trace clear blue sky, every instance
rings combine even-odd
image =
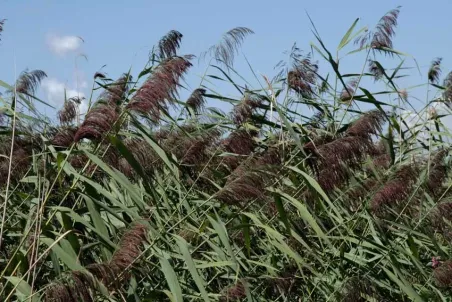
[[[256,70],[271,77],[275,74],[274,67],[277,62],[285,57],[283,51],[289,49],[295,41],[301,49],[309,51],[309,43],[314,40],[311,30],[311,25],[305,11],[311,15],[324,41],[333,51],[355,18],[361,17],[359,25],[373,27],[382,15],[399,5],[402,7],[394,45],[397,50],[410,53],[416,58],[424,73],[422,78],[418,73],[405,84],[413,85],[425,82],[425,72],[434,57],[443,57],[443,76],[452,69],[452,59],[449,55],[452,48],[452,37],[450,37],[452,0],[433,0],[429,1],[411,0],[392,1],[388,0],[372,1],[355,0],[335,1],[303,1],[299,0],[261,1],[230,0],[226,1],[203,0],[179,1],[104,0],[86,1],[38,0],[32,1],[0,0],[0,18],[8,18],[0,44],[0,79],[10,83],[14,82],[14,55],[17,63],[17,72],[26,69],[41,69],[47,72],[50,80],[40,92],[44,99],[51,97],[51,102],[59,108],[64,100],[58,98],[58,88],[65,84],[68,89],[77,90],[89,95],[93,74],[104,65],[109,76],[115,78],[132,67],[136,76],[146,61],[148,52],[163,35],[173,28],[184,34],[181,54],[199,54],[218,41],[223,33],[234,27],[243,26],[250,28],[256,32],[246,40],[242,50]],[[74,52],[59,55],[48,46],[52,37],[81,36],[85,42]],[[359,72],[364,61],[360,58],[346,61],[345,71]],[[194,68],[190,74],[188,84],[195,89],[199,79],[195,77],[203,72],[203,68]],[[88,57],[88,61],[78,57],[78,84],[76,84],[74,61],[77,53],[83,53]],[[246,75],[251,75],[244,60],[238,60],[235,67]]]

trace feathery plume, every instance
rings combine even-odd
[[[211,155],[209,151],[209,147],[213,145],[218,139],[221,135],[221,132],[216,129],[211,129],[202,134],[194,137],[186,137],[183,139],[181,139],[181,147],[178,153],[182,153],[180,157],[182,164],[189,165],[201,165],[209,159]]]
[[[32,156],[33,149],[36,149],[34,142],[28,137],[23,138],[19,137],[14,137],[14,145],[12,157],[12,165],[11,169],[12,173],[11,178],[13,181],[17,181],[21,179],[29,169]],[[5,185],[7,180],[9,171],[9,159],[11,148],[11,137],[8,137],[0,142],[0,154],[5,156],[0,157],[0,183]]]
[[[452,228],[449,226],[452,221],[452,202],[444,202],[438,204],[431,212],[428,219],[430,226],[434,231],[439,233],[443,235],[447,240],[452,240]]]
[[[150,148],[147,142],[142,139],[136,138],[132,138],[130,139],[125,139],[124,143],[129,151],[133,154],[134,157],[140,165],[142,169],[145,173],[151,173],[155,168],[160,167],[161,162],[159,157],[152,148]],[[121,168],[120,170],[124,172]]]
[[[158,46],[159,50],[159,56],[161,59],[165,59],[170,58],[174,56],[176,56],[177,49],[179,49],[183,35],[179,32],[175,30],[172,30],[160,39]]]
[[[408,99],[408,93],[406,89],[401,89],[403,90],[399,90],[398,93],[399,96],[402,100],[407,101]]]
[[[288,73],[287,81],[290,88],[299,94],[304,98],[312,98],[314,94],[313,87],[315,85],[317,77],[318,67],[317,63],[313,63],[311,60],[310,55],[309,55],[301,59],[295,59],[294,67]]]
[[[160,108],[166,108],[167,104],[175,98],[177,94],[177,89],[179,81],[187,70],[193,65],[190,62],[191,56],[186,56],[184,57],[173,57],[162,62],[148,79],[138,90],[128,105],[128,109],[142,113],[148,113],[153,121],[157,122],[160,117]]]
[[[245,281],[241,280],[239,280],[236,284],[230,287],[223,289],[221,298],[220,299],[221,302],[236,301],[238,301],[246,297]]]
[[[16,92],[29,95],[34,95],[37,88],[43,79],[47,77],[47,75],[44,71],[40,70],[35,70],[31,71],[25,70],[19,76],[16,82]]]
[[[433,276],[438,286],[444,288],[452,287],[452,261],[448,260],[449,261],[445,261],[438,266],[433,272]]]
[[[450,105],[452,102],[452,72],[449,72],[445,79],[444,80],[443,85],[445,88],[444,93],[443,91],[443,96],[445,104],[450,107]]]
[[[75,294],[80,300],[84,302],[89,302],[94,301],[92,292],[95,288],[95,283],[91,276],[88,275],[82,272],[76,271],[75,271],[71,273],[71,277],[73,282],[73,289],[70,291]]]
[[[393,43],[392,39],[395,34],[395,27],[397,26],[397,22],[398,16],[400,12],[400,7],[397,8],[390,11],[384,16],[380,20],[376,27],[376,31],[373,36],[371,43],[371,47],[377,49],[386,48],[393,49]]]
[[[328,191],[332,190],[349,179],[351,171],[355,170],[360,168],[366,156],[375,153],[375,146],[371,138],[379,132],[385,120],[385,115],[379,111],[375,110],[366,113],[349,126],[344,135],[332,141],[328,136],[323,138],[327,143],[317,146],[312,142],[306,144],[304,148],[309,156],[308,164],[317,175],[318,182],[324,190]]]
[[[433,106],[428,109],[428,119],[430,120],[434,120],[438,118],[438,113],[436,109]]]
[[[82,124],[79,128],[74,139],[77,142],[84,138],[92,140],[98,140],[108,133],[119,118],[119,106],[122,100],[123,100],[128,89],[128,84],[131,77],[125,74],[115,82],[109,85],[101,95],[96,103],[89,111],[86,115]]]
[[[342,102],[349,102],[352,97],[358,85],[358,80],[359,79],[356,78],[352,79],[346,83],[346,87],[344,87],[339,97]]]
[[[238,51],[238,49],[241,45],[246,37],[247,36],[254,33],[251,29],[244,27],[237,27],[230,30],[223,35],[222,41],[215,45],[209,48],[209,50],[205,53],[210,53],[214,58],[217,62],[221,62],[228,68],[232,67],[235,55]]]
[[[3,31],[3,28],[6,21],[6,19],[2,19],[1,21],[0,19],[0,35]],[[1,38],[0,40],[1,42]]]
[[[379,21],[374,31],[365,33],[363,36],[359,36],[355,41],[362,49],[370,40],[370,47],[375,50],[384,51],[387,49],[393,49],[393,42],[392,40],[395,35],[395,29],[397,25],[397,21],[400,11],[400,6],[385,14]]]
[[[61,147],[67,148],[71,146],[74,141],[74,139],[78,129],[75,127],[65,127],[58,129],[58,131],[55,135],[52,140],[52,144],[56,146]]]
[[[229,169],[234,170],[238,165],[241,160],[240,156],[249,155],[254,149],[256,145],[254,138],[258,135],[257,131],[248,131],[245,129],[238,129],[238,130],[231,132],[228,137],[222,140],[220,144],[221,149],[225,152],[235,154],[223,158],[223,162]]]
[[[77,116],[77,109],[76,105],[77,105],[81,103],[81,99],[77,98],[73,98],[66,100],[63,107],[58,113],[58,117],[59,119],[61,124],[69,124],[75,120]]]
[[[441,75],[441,66],[442,58],[437,58],[432,61],[432,62],[428,72],[428,81],[433,84],[438,84],[440,75]]]
[[[92,264],[85,267],[92,275],[79,271],[75,271],[71,272],[70,277],[71,284],[64,285],[60,284],[55,284],[47,288],[45,296],[48,301],[59,301],[63,302],[70,301],[78,301],[89,302],[94,301],[93,297],[94,293],[97,289],[96,283],[92,276],[94,276],[110,290],[114,290],[123,286],[120,281],[129,277],[128,272],[133,264],[141,254],[141,247],[146,238],[147,227],[141,224],[136,224],[122,236],[118,249],[113,255],[110,261],[98,264]]]
[[[412,189],[419,174],[419,169],[414,165],[404,165],[396,172],[394,177],[385,184],[384,184],[382,188],[376,192],[374,196],[370,202],[370,209],[376,214],[382,214],[384,210],[385,206],[391,206],[396,205],[407,198]]]
[[[448,172],[450,168],[444,161],[449,152],[446,148],[436,153],[431,161],[431,165],[428,170],[429,173],[427,177],[427,184],[426,182],[428,192],[433,196],[438,196],[442,194],[445,190],[443,187],[443,183],[447,176]]]
[[[116,122],[119,117],[119,113],[117,111],[115,107],[102,103],[98,103],[88,112],[82,124],[79,128],[75,136],[74,140],[77,142],[82,139],[99,140],[110,131],[112,126]]]
[[[206,90],[202,88],[196,88],[192,93],[186,102],[186,105],[192,108],[195,113],[199,113],[203,108],[206,102],[204,96],[206,92]]]
[[[95,79],[99,78],[100,79],[105,79],[106,77],[106,75],[105,74],[100,72],[96,72],[93,77]]]
[[[239,126],[247,122],[252,116],[254,111],[262,105],[262,101],[261,97],[250,93],[245,93],[243,100],[238,104],[234,106],[232,113],[232,120],[235,124]]]
[[[78,297],[71,286],[66,285],[58,283],[57,284],[53,284],[47,288],[45,295],[45,301],[48,302],[77,302]],[[90,300],[86,300],[82,302],[92,301]]]
[[[384,69],[379,62],[373,60],[369,60],[368,62],[369,72],[374,76],[374,80],[377,81],[381,79],[384,75],[385,71]]]
[[[279,150],[276,148],[270,148],[265,153],[260,156],[256,156],[252,157],[241,164],[232,172],[223,188],[215,194],[215,198],[226,204],[242,206],[246,202],[256,199],[260,199],[264,198],[265,188],[268,183],[274,174],[271,172],[276,172],[276,168],[281,164],[281,156]]]
[[[373,110],[364,114],[349,127],[346,132],[346,135],[351,136],[357,136],[366,138],[370,139],[370,136],[378,134],[382,129],[382,125],[385,120],[385,113],[381,111],[377,110]]]
[[[387,149],[383,140],[382,141],[381,139],[375,147],[375,151],[372,155],[371,153],[373,165],[378,168],[381,168],[385,170],[389,168],[391,163],[391,157]]]
[[[359,44],[360,48],[369,47],[373,50],[379,51],[392,56],[394,52],[388,51],[393,48],[393,38],[395,35],[395,29],[397,25],[397,22],[401,7],[400,6],[385,14],[379,21],[373,31],[365,31],[365,33],[359,36],[355,40],[355,44]]]
[[[132,80],[132,76],[128,74],[124,73],[119,79],[114,82],[110,84],[106,85],[105,89],[101,95],[100,95],[98,100],[101,100],[109,105],[114,105],[112,106],[120,105],[126,96],[129,89],[130,83]]]

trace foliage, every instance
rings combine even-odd
[[[227,68],[209,65],[200,85],[191,91],[186,102],[179,100],[180,82],[190,70],[192,56],[177,54],[183,35],[174,30],[165,35],[141,72],[134,78],[130,72],[113,81],[98,73],[94,76],[95,88],[103,91],[81,122],[79,116],[80,99],[67,99],[58,114],[59,125],[35,115],[36,90],[45,74],[40,71],[24,72],[13,86],[1,84],[12,93],[3,97],[0,145],[1,210],[0,255],[0,300],[5,301],[409,301],[448,301],[452,284],[451,233],[452,207],[448,129],[442,123],[441,114],[431,114],[435,108],[449,108],[450,75],[439,85],[441,59],[434,59],[424,85],[430,96],[420,108],[397,82],[410,57],[392,48],[399,12],[398,8],[384,16],[373,31],[357,29],[355,21],[342,39],[334,57],[314,28],[315,42],[310,45],[314,53],[304,56],[293,54],[286,68],[271,80],[266,77],[252,90],[231,65],[237,48],[252,31],[242,27],[230,30],[220,44],[210,50],[214,60],[225,64]],[[342,58],[363,52],[367,57],[354,75],[341,73]],[[227,83],[239,93],[236,98],[223,96],[210,86],[215,79]],[[234,105],[229,115],[205,105],[210,101],[227,102]],[[395,64],[396,68],[385,68],[377,59],[384,54],[394,54],[388,64]],[[363,88],[366,79],[376,80],[372,87]],[[359,48],[347,50],[357,38]],[[407,112],[416,117],[414,123],[406,118]],[[314,55],[324,62],[313,62]]]

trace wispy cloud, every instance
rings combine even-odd
[[[42,82],[41,86],[46,96],[46,100],[52,105],[58,109],[63,106],[65,98],[65,91],[67,98],[76,97],[76,96],[82,98],[86,96],[82,91],[78,91],[73,88],[69,88],[62,82],[54,78],[47,78]],[[80,106],[80,113],[82,114],[86,112],[87,106],[85,103],[87,101],[83,101]]]
[[[83,42],[83,39],[77,36],[69,35],[63,36],[53,35],[49,35],[47,38],[47,44],[50,50],[54,53],[58,55],[65,55],[65,54],[78,51],[80,49]]]

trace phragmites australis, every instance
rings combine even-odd
[[[351,125],[346,131],[346,136],[360,137],[366,139],[370,141],[372,135],[377,135],[382,129],[382,125],[385,121],[385,113],[381,111],[377,110],[373,110],[364,114],[354,122]]]
[[[124,100],[129,89],[130,84],[132,80],[132,75],[124,73],[120,78],[113,82],[106,85],[104,90],[100,96],[98,100],[106,103],[112,106],[118,105],[122,104],[123,100]]]
[[[257,199],[264,199],[265,188],[272,179],[281,163],[281,157],[280,150],[275,147],[271,147],[262,154],[251,157],[240,164],[229,176],[224,187],[215,194],[215,198],[223,203],[231,205],[243,206],[247,202]]]
[[[347,102],[351,100],[352,96],[354,96],[356,88],[357,88],[358,84],[358,80],[359,79],[355,78],[347,82],[346,85],[341,92],[340,96],[339,97],[340,101],[345,102]]]
[[[414,164],[407,164],[398,169],[393,177],[387,182],[376,192],[374,196],[370,202],[370,207],[371,211],[377,215],[382,215],[387,207],[392,207],[397,205],[408,197],[416,181],[420,171],[418,166]]]
[[[82,139],[98,140],[108,133],[113,125],[119,117],[116,106],[110,106],[104,103],[97,103],[87,114],[82,124],[78,130],[75,137],[76,143]]]
[[[47,301],[57,302],[76,301],[84,301],[82,302],[94,301],[94,296],[98,288],[96,281],[93,276],[104,285],[108,289],[112,291],[122,287],[121,281],[129,277],[129,273],[133,265],[141,254],[142,244],[146,239],[147,227],[141,224],[136,224],[122,236],[118,249],[113,255],[110,261],[97,264],[90,264],[85,267],[90,274],[80,271],[72,271],[68,277],[68,284],[56,283],[47,288],[45,296]]]
[[[179,49],[183,35],[179,32],[175,30],[171,30],[164,36],[160,39],[158,46],[160,59],[165,59],[170,58],[177,55],[177,49]]]
[[[352,171],[361,167],[366,156],[375,153],[375,146],[372,140],[372,136],[377,135],[385,121],[385,114],[377,109],[364,114],[349,126],[343,135],[331,141],[329,137],[324,137],[325,143],[317,146],[312,142],[306,144],[304,148],[309,156],[308,163],[316,174],[319,183],[325,191],[330,191],[342,184],[349,178]]]
[[[1,19],[0,22],[0,33],[4,32],[3,31],[4,25],[6,21],[6,19]],[[0,40],[1,42],[1,38]]]
[[[51,143],[57,147],[61,147],[66,148],[71,146],[74,141],[75,135],[78,129],[79,128],[68,126],[67,127],[63,127],[58,129],[58,131],[54,136]]]
[[[450,106],[452,102],[452,72],[449,72],[445,79],[444,78],[443,84],[444,88],[443,97],[445,104],[450,107]]]
[[[199,113],[203,108],[206,102],[206,101],[204,96],[206,92],[206,90],[202,88],[198,88],[193,91],[188,99],[187,98],[186,105],[189,107],[193,110],[195,114]]]
[[[174,154],[181,164],[193,172],[199,168],[202,169],[204,164],[210,159],[213,153],[214,146],[216,145],[222,133],[220,130],[214,127],[204,129],[191,124],[185,124],[170,132],[163,130],[155,134],[156,139],[160,142],[160,145],[166,152]]]
[[[202,132],[196,135],[191,137],[187,136],[183,137],[179,136],[181,138],[180,142],[182,143],[179,146],[183,149],[178,151],[180,160],[182,164],[194,166],[197,165],[201,165],[207,161],[212,155],[210,154],[209,149],[213,144],[217,142],[222,132],[214,128],[211,129],[202,131]]]
[[[47,77],[47,75],[44,71],[40,70],[31,70],[33,71],[24,70],[19,76],[16,82],[15,86],[15,90],[17,93],[21,93],[27,95],[34,95],[37,88],[43,79]],[[10,91],[13,92],[15,91]]]
[[[252,116],[255,110],[259,108],[262,103],[262,99],[260,96],[252,94],[246,92],[243,99],[241,100],[239,104],[235,105],[232,112],[232,120],[235,124],[239,126],[247,122]]]
[[[58,112],[58,117],[60,121],[61,124],[69,124],[74,121],[77,117],[77,106],[79,106],[84,99],[84,97],[76,97],[78,96],[70,98],[69,99],[65,101],[63,108]]]
[[[33,150],[37,147],[32,137],[21,137],[15,136],[13,145],[12,143],[11,137],[2,137],[0,141],[0,155],[2,155],[0,158],[0,184],[6,184],[8,178],[9,170],[9,160],[12,144],[13,146],[12,160],[11,163],[11,180],[17,181],[21,179],[30,168],[30,163],[32,159]]]
[[[428,72],[428,81],[433,84],[438,84],[440,75],[441,75],[441,66],[442,58],[437,58],[432,61],[432,62]]]
[[[221,302],[238,301],[246,297],[246,287],[245,289],[246,284],[244,280],[240,280],[234,285],[226,288],[222,290],[222,294],[220,300]]]
[[[386,52],[389,49],[393,49],[393,38],[395,35],[395,29],[397,25],[397,21],[400,11],[400,7],[398,7],[390,11],[381,18],[376,26],[375,30],[372,32],[368,32],[363,35],[358,37],[355,42],[359,44],[361,48],[368,46],[373,49]],[[390,54],[392,52],[388,52]]]
[[[309,56],[296,60],[292,69],[288,73],[287,80],[289,88],[293,90],[303,97],[309,99],[313,97],[314,93],[313,87],[316,82],[318,69],[318,65],[312,62],[310,56]]]
[[[177,95],[177,89],[179,84],[179,80],[183,77],[184,73],[193,65],[189,62],[192,56],[186,56],[184,57],[173,57],[162,61],[152,74],[138,90],[127,107],[131,110],[144,114],[149,114],[152,121],[157,123],[160,117],[160,110],[166,108],[168,103],[171,103]]]
[[[381,65],[378,61],[373,60],[369,60],[368,63],[369,72],[374,76],[374,80],[377,81],[381,79],[384,76],[385,72],[384,68]]]
[[[232,67],[234,58],[245,38],[249,35],[254,33],[251,29],[244,27],[237,27],[230,30],[223,35],[222,39],[219,43],[215,45],[210,47],[208,51],[203,54],[204,56],[209,53],[218,63],[222,63],[228,68]]]
[[[123,100],[128,89],[128,84],[131,77],[127,75],[124,75],[113,83],[108,85],[103,93],[100,95],[98,100],[94,106],[88,111],[82,124],[79,128],[74,138],[76,142],[80,141],[82,139],[98,140],[100,139],[109,132],[118,119],[120,114],[119,110],[119,106],[122,100]]]
[[[155,152],[143,139],[137,138],[129,138],[123,142],[139,164],[143,172],[148,173],[153,172],[154,168],[160,166],[160,158]]]
[[[442,187],[450,168],[450,164],[446,164],[445,159],[449,152],[449,149],[444,149],[437,152],[434,156],[431,161],[430,167],[427,167],[427,171],[428,171],[426,184],[428,193],[433,197],[441,196],[443,192],[447,189]]]
[[[452,261],[448,260],[441,263],[434,269],[433,276],[436,282],[436,283],[439,287],[448,288],[452,287]]]
[[[452,230],[451,226],[452,220],[452,202],[442,202],[437,205],[430,213],[428,219],[429,223],[429,227],[433,228],[433,231],[443,235],[447,240],[452,241]]]
[[[257,131],[240,128],[230,133],[229,136],[224,139],[220,142],[220,149],[225,152],[230,153],[232,155],[225,156],[222,161],[230,170],[234,170],[239,164],[242,158],[243,157],[250,154],[254,149],[256,145],[255,137],[257,137],[258,133]]]
[[[391,156],[389,151],[388,153],[388,148],[386,145],[384,140],[382,139],[376,144],[374,153],[372,155],[371,153],[373,165],[377,168],[385,170],[389,168],[391,164]]]
[[[407,101],[408,99],[408,91],[406,89],[402,89],[398,91],[397,92],[399,96],[402,100]]]

